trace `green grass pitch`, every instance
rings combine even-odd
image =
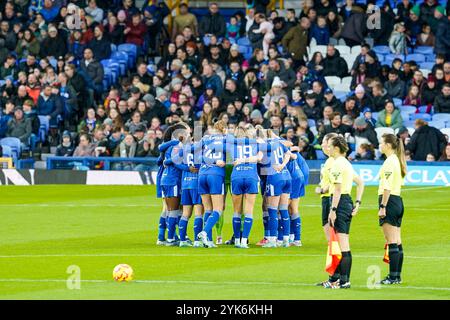
[[[450,215],[450,205],[448,199],[449,188],[406,188],[403,194],[406,210],[403,222],[403,239],[405,254],[402,285],[370,290],[367,285],[380,267],[382,278],[387,274],[387,265],[382,262],[384,240],[377,222],[376,188],[366,188],[361,211],[352,223],[351,240],[353,263],[351,274],[352,289],[348,290],[327,290],[313,285],[317,282],[326,279],[327,275],[324,271],[326,246],[320,220],[320,203],[311,186],[307,190],[307,197],[302,199],[300,207],[303,228],[302,235],[303,247],[263,249],[252,245],[250,250],[236,249],[225,245],[215,249],[156,247],[157,225],[162,201],[155,198],[155,186],[2,186],[0,200],[1,219],[0,228],[0,299],[450,299]],[[115,283],[112,278],[112,270],[118,263],[128,263],[135,270],[135,281],[128,283]],[[73,265],[80,267],[81,285],[80,290],[67,288],[68,267]],[[262,233],[260,199],[258,199],[255,222],[250,239],[251,245],[260,240]],[[231,237],[231,202],[228,198],[225,216],[224,239]],[[189,225],[189,234],[192,239],[192,219]]]

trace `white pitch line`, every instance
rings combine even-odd
[[[187,280],[134,280],[135,283],[152,284],[180,284],[203,285],[236,285],[240,286],[244,285],[253,286],[251,285],[260,286],[292,286],[315,287],[317,286],[315,284],[307,283],[291,282],[287,283],[283,282],[251,282],[229,281],[209,281]],[[64,283],[68,280],[60,279],[0,279],[1,282],[46,283]],[[444,291],[450,291],[450,288],[446,287],[431,287],[409,286],[396,285],[398,286],[381,287],[379,288],[388,289],[404,289],[421,290]],[[107,283],[113,281],[105,280],[80,279],[80,282],[89,283]],[[352,285],[352,287],[359,288],[367,288],[367,286],[359,285]]]
[[[208,252],[212,254],[198,254],[176,253],[146,254],[110,253],[112,254],[49,254],[15,255],[0,255],[0,258],[4,259],[13,258],[49,258],[54,257],[58,258],[81,257],[237,257],[235,256],[244,257],[275,257],[279,258],[288,257],[324,257],[324,255],[316,254],[285,254],[281,252],[278,254],[253,254],[231,253],[219,253],[215,254],[205,250],[204,253]],[[406,254],[405,259],[441,260],[450,260],[450,257],[434,256],[427,257],[425,256],[407,256]],[[368,258],[381,259],[383,256],[369,255],[358,255],[353,254],[352,256],[356,258]]]

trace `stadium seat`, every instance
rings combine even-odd
[[[428,122],[429,126],[434,127],[439,129],[446,128],[447,121],[435,120]]]
[[[310,128],[313,127],[317,126],[316,125],[316,124],[315,120],[311,119],[307,119],[308,125]]]
[[[372,112],[372,118],[376,120],[378,119],[378,116],[379,112]]]
[[[350,54],[351,52],[351,48],[348,46],[337,45],[336,47],[335,45],[335,49],[338,50],[341,55],[344,54]]]
[[[327,46],[323,45],[318,45],[314,46],[311,46],[310,50],[311,54],[311,56],[316,52],[321,52],[324,57],[326,56],[327,52]]]
[[[113,60],[119,64],[120,70],[120,75],[123,76],[126,74],[128,67],[128,57],[126,53],[124,52],[119,52],[117,51],[111,54],[111,60]]]
[[[42,142],[46,141],[47,136],[49,131],[49,119],[46,117],[48,116],[39,115],[40,127],[39,134],[39,138]]]
[[[316,149],[315,151],[317,160],[325,160],[327,158],[322,150],[320,150]]]
[[[334,87],[336,85],[341,84],[341,78],[340,78],[336,76],[327,76],[326,75],[325,80],[329,87]]]
[[[421,119],[426,121],[430,121],[432,120],[432,116],[430,114],[424,113],[418,113],[414,114],[411,114],[410,116],[410,120],[412,120]]]
[[[448,113],[434,113],[432,119],[433,117],[433,121],[443,121],[450,122],[450,114]]]
[[[348,93],[350,90],[350,84],[346,83],[339,83],[341,84],[336,84],[333,88],[332,87],[333,91],[346,92]]]
[[[427,112],[428,108],[429,110],[428,106],[424,105],[426,106],[422,106],[418,107],[418,113],[430,113],[432,115],[434,110],[433,106],[430,111],[431,112]]]
[[[377,53],[377,55],[376,53],[378,59],[381,64],[383,64],[385,59],[385,55]]]
[[[361,51],[361,47],[360,45],[356,45],[356,46],[351,47],[351,54],[354,55],[359,55]]]
[[[402,100],[398,98],[393,98],[393,100],[395,107],[400,107],[402,104]]]
[[[432,70],[434,66],[434,62],[421,62],[420,64],[419,62],[420,69],[425,69]]]
[[[436,57],[436,55],[434,54],[429,54],[425,55],[426,62],[433,62],[434,64]]]
[[[422,73],[425,79],[426,78],[428,77],[428,76],[431,72],[431,70],[427,69],[420,69],[420,70]]]
[[[425,62],[425,56],[423,54],[419,54],[415,53],[417,54],[410,54],[406,56],[405,60],[408,61],[415,61],[417,63]]]
[[[427,55],[429,54],[433,54],[434,48],[430,46],[419,46],[414,49],[414,53],[419,54]]]
[[[401,55],[390,54],[385,56],[384,64],[388,64],[386,65],[391,66],[394,59],[398,58],[399,59],[403,61],[404,61],[404,57],[405,56]]]
[[[348,92],[337,91],[335,92],[334,93],[335,97],[342,102],[344,102],[346,99]]]
[[[379,54],[386,55],[391,54],[390,48],[387,46],[374,46],[372,50],[376,53]]]
[[[4,145],[2,145],[2,149],[3,157],[6,157],[13,158],[13,152],[10,146]]]
[[[351,69],[353,65],[354,61],[355,63],[356,57],[359,55],[357,54],[352,54],[348,55],[349,54],[345,55],[341,55],[341,56],[346,62],[349,69]]]
[[[343,84],[347,84],[350,85],[352,81],[352,77],[350,76],[346,77],[343,77],[341,80],[342,85]]]
[[[237,40],[237,44],[241,46],[251,46],[251,44],[248,38],[246,37],[242,37],[244,38],[240,38]]]
[[[412,136],[414,134],[415,130],[415,128],[413,127],[406,127],[410,136]]]
[[[15,159],[19,159],[21,154],[21,144],[20,139],[13,137],[8,137],[0,140],[0,145],[5,146],[5,145],[10,147],[12,151],[13,155]]]
[[[401,115],[403,120],[409,120],[411,112],[409,112],[401,111]]]
[[[410,114],[416,113],[417,109],[417,107],[408,105],[402,105],[404,106],[400,106],[399,109],[402,113],[403,112]],[[409,120],[409,117],[408,118]]]
[[[443,133],[443,134],[449,136],[450,138],[450,128],[443,128],[439,130]]]
[[[117,50],[117,46],[115,44],[111,44],[111,53],[118,51]]]
[[[137,57],[137,47],[135,44],[131,44],[127,43],[126,44],[122,44],[117,47],[118,52],[123,52],[127,54],[128,63],[128,67],[131,68],[133,68],[135,64]]]
[[[383,134],[394,134],[394,129],[389,127],[377,127],[379,128],[375,128],[376,134],[377,132],[377,137],[380,142],[382,141],[382,138]]]
[[[404,127],[413,127],[414,129],[415,125],[415,121],[407,119],[404,119],[403,124]]]

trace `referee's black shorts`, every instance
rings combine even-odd
[[[336,215],[336,219],[334,223],[334,228],[337,233],[349,234],[352,217],[352,212],[354,208],[352,198],[347,194],[342,194],[337,208]]]
[[[397,227],[401,227],[402,220],[404,212],[404,208],[402,198],[399,196],[394,195],[390,195],[389,199],[386,206],[386,216],[379,219],[379,224],[381,227],[384,223],[388,223],[393,226]],[[378,203],[381,204],[382,199],[382,195],[379,195]]]
[[[328,217],[330,212],[331,206],[331,200],[329,196],[326,196],[322,197],[322,226],[326,225],[328,222]]]

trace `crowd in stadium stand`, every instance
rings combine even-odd
[[[354,149],[349,158],[356,161],[377,159],[378,135],[390,128],[404,140],[410,160],[450,161],[450,149],[445,129],[450,126],[450,62],[450,9],[447,1],[357,1],[305,0],[301,9],[269,10],[269,0],[248,0],[248,5],[229,17],[221,13],[220,3],[209,3],[208,14],[194,15],[184,3],[168,28],[166,20],[171,11],[164,2],[151,0],[138,7],[133,0],[9,0],[0,2],[0,138],[13,137],[20,139],[21,149],[33,152],[47,146],[57,146],[56,156],[156,157],[165,129],[180,120],[192,126],[199,121],[205,130],[220,118],[231,128],[247,123],[279,130],[282,136],[299,146],[305,159],[320,159],[320,142],[326,133],[335,132],[343,134]],[[118,163],[113,167],[118,170],[137,169],[133,163]]]

